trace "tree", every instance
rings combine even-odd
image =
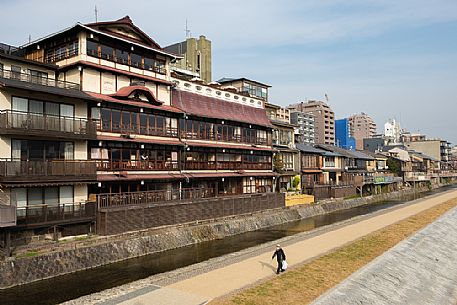
[[[300,185],[300,177],[301,176],[297,175],[295,176],[294,177],[292,182],[292,186],[294,189],[298,189]]]

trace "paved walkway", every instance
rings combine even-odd
[[[245,259],[168,285],[165,289],[171,289],[168,297],[158,293],[159,291],[166,292],[163,288],[123,297],[121,302],[109,303],[105,304],[162,304],[164,299],[171,300],[179,293],[190,297],[178,304],[187,305],[199,305],[205,301],[231,293],[264,279],[274,276],[276,269],[276,262],[271,259],[274,246],[269,249],[265,249]],[[446,201],[457,197],[457,189],[418,200],[413,203],[390,210],[361,217],[356,221],[349,222],[344,225],[337,225],[318,234],[308,234],[306,239],[296,237],[297,242],[292,243],[283,247],[290,267],[297,265],[333,250],[371,233],[402,220],[421,212]],[[70,302],[70,304],[81,304],[81,302]],[[114,295],[108,291],[104,295]],[[129,287],[135,287],[133,282]],[[170,301],[166,304],[174,304]]]

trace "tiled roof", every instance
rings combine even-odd
[[[115,94],[111,94],[110,96],[124,98],[128,98],[133,92],[138,91],[142,92],[148,99],[150,101],[157,102],[155,103],[163,104],[163,102],[156,99],[156,98],[153,92],[148,88],[144,86],[134,85],[136,86],[126,86],[119,89]]]
[[[98,137],[97,135],[97,140],[102,141],[114,141],[129,142],[140,143],[151,144],[172,145],[183,146],[183,143],[178,140],[180,139],[173,139],[167,138],[161,139],[157,139],[133,138],[133,139],[121,137],[111,136],[105,136],[99,135]]]
[[[274,149],[270,147],[264,147],[245,145],[237,145],[218,142],[214,141],[208,142],[186,142],[184,139],[183,142],[189,146],[194,147],[213,147],[217,148],[238,149],[244,150],[263,151],[273,151]]]
[[[162,111],[178,113],[182,113],[184,112],[175,107],[166,105],[159,105],[161,106],[150,104],[150,103],[133,100],[128,100],[118,99],[108,95],[92,92],[84,92],[88,95],[93,99],[109,102],[127,105],[138,107],[153,109],[161,110]]]
[[[223,172],[201,173],[182,173],[178,172],[174,173],[171,172],[167,174],[162,173],[152,174],[128,174],[125,176],[121,176],[114,174],[97,174],[97,181],[117,181],[140,180],[161,180],[175,179],[179,179],[206,178],[234,177],[272,177],[277,175],[272,172]]]
[[[263,126],[272,128],[272,126],[266,114],[265,109],[252,107],[230,102],[217,98],[174,89],[172,92],[172,105],[181,109],[185,112],[192,115],[209,118],[215,118],[232,121],[241,122],[249,124]]]
[[[13,88],[34,91],[66,97],[81,99],[89,100],[93,100],[92,96],[82,91],[73,89],[68,89],[32,83],[30,82],[25,82],[17,80],[12,79],[0,78],[0,87]]]

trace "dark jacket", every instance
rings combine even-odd
[[[275,251],[272,257],[272,260],[276,255],[277,260],[279,263],[283,261],[284,260],[286,260],[286,257],[284,252],[281,247],[280,249],[279,247],[279,249]]]

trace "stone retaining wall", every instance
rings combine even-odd
[[[33,257],[13,258],[0,262],[0,289],[35,281],[64,274],[87,269],[127,259],[198,243],[256,230],[331,212],[355,207],[381,201],[401,198],[409,194],[416,193],[418,190],[405,190],[397,192],[347,200],[328,200],[318,204],[298,206],[265,211],[254,214],[244,215],[197,223],[132,232],[116,235],[96,238],[74,244],[71,249],[57,248],[52,252]]]
[[[433,223],[388,251],[363,268],[352,275],[337,286],[316,300],[313,305],[367,304],[401,305],[406,304],[446,304],[455,305],[457,300],[457,266],[455,262],[457,251],[457,228],[455,224],[457,220],[457,209],[453,209]]]

